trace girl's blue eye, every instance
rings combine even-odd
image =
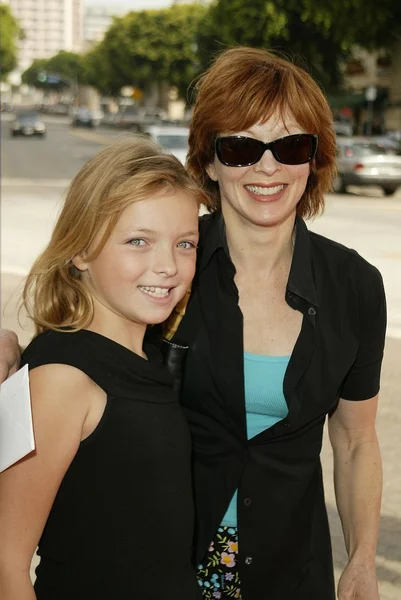
[[[178,244],[178,247],[182,248],[187,249],[195,248],[195,244],[192,242],[187,241],[183,241]]]
[[[128,244],[139,247],[144,245],[146,244],[145,240],[137,238],[136,238],[129,240]]]

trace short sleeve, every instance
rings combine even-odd
[[[366,400],[377,395],[380,388],[380,377],[384,348],[386,328],[386,300],[382,277],[379,271],[374,267],[365,263],[358,273],[360,279],[358,287],[358,325],[359,341],[356,359],[344,380],[340,392],[340,397],[349,400]]]

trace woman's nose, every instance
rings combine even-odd
[[[272,150],[266,150],[259,161],[254,165],[254,169],[258,172],[262,171],[267,173],[270,175],[282,169],[282,165],[275,159],[271,151]]]

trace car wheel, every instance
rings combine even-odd
[[[394,194],[397,188],[383,187],[384,194],[387,196]]]
[[[11,134],[12,137],[17,137],[18,133],[19,132],[13,131]]]
[[[334,178],[332,184],[332,189],[334,193],[346,193],[346,187],[344,181],[344,179],[342,175],[338,173]]]

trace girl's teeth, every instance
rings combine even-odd
[[[153,287],[143,286],[139,286],[140,289],[144,292],[154,297],[166,297],[169,293],[170,290],[165,288]]]
[[[260,195],[267,196],[275,194],[279,192],[283,189],[284,189],[284,184],[276,186],[270,187],[262,187],[250,185],[245,186],[247,189],[253,193]]]

